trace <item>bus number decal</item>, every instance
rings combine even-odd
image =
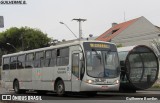
[[[66,73],[66,68],[58,68],[57,74],[58,73],[59,74]]]

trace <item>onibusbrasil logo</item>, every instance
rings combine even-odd
[[[16,5],[14,4],[18,5],[16,4],[20,5],[27,4],[26,0],[0,0],[0,5],[3,5],[1,4],[6,5]]]
[[[20,95],[12,95],[8,94],[6,95],[2,95],[1,100],[3,100],[7,101],[5,100],[12,101],[10,100],[15,101],[23,101],[27,100],[25,101],[32,100],[36,100],[34,101],[38,100],[38,101],[42,100],[42,97],[40,96],[26,96],[22,95],[24,96]]]

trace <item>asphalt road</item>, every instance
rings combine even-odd
[[[81,103],[111,103],[109,102],[114,103],[152,103],[150,102],[156,103],[160,103],[160,90],[156,90],[150,91],[152,90],[142,91],[137,91],[137,93],[122,93],[104,92],[99,92],[97,96],[93,97],[89,97],[85,95],[77,94],[68,94],[67,96],[63,97],[58,97],[56,94],[52,93],[48,93],[44,95],[37,94],[36,92],[28,92],[25,94],[16,95],[14,92],[15,91],[8,91],[3,88],[0,88],[0,94],[8,94],[14,96],[40,96],[42,99],[42,101],[24,101],[27,102],[46,103],[65,103],[73,103],[71,102]],[[138,99],[139,101],[136,100]],[[1,96],[0,98],[1,100]],[[6,101],[5,103],[7,103]]]

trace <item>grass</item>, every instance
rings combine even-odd
[[[154,88],[159,88],[160,90],[160,84],[155,84],[151,87]]]

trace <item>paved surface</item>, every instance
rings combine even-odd
[[[106,92],[98,93],[98,95],[94,97],[88,97],[84,95],[77,95],[69,94],[68,96],[62,97],[58,97],[56,94],[52,93],[48,93],[44,95],[37,94],[36,92],[28,92],[25,94],[20,94],[20,96],[41,96],[43,100],[41,101],[28,101],[28,102],[45,103],[65,103],[63,102],[68,103],[74,102],[79,103],[110,103],[141,103],[160,103],[160,90],[156,90],[152,91],[153,90],[148,90],[146,91],[139,91],[136,93],[117,93],[109,92],[111,93]],[[17,95],[12,91],[8,91],[3,88],[0,88],[0,94],[6,94]],[[143,100],[139,101],[133,99],[143,99]],[[151,100],[144,100],[145,99],[143,98],[148,99],[153,99]],[[11,103],[9,102],[4,102],[7,103]]]

